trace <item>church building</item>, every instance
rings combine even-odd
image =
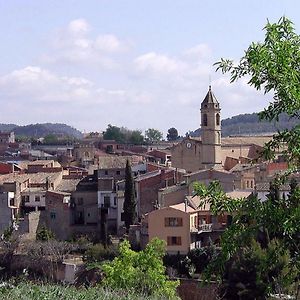
[[[258,137],[229,137],[221,139],[221,109],[218,101],[212,91],[211,86],[209,86],[209,89],[204,99],[201,104],[200,112],[201,116],[201,137],[185,137],[182,141],[171,148],[172,166],[178,168],[186,170],[189,173],[207,169],[222,169],[229,170],[238,163],[246,163],[257,157],[262,148],[263,144],[271,138],[269,137],[264,137],[261,144]]]

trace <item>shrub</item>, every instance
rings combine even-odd
[[[84,259],[87,263],[91,263],[100,262],[107,260],[113,260],[118,254],[118,249],[114,246],[110,246],[104,247],[103,244],[97,244],[90,246],[85,253],[84,258]]]
[[[41,228],[37,230],[36,236],[36,240],[41,241],[47,241],[55,238],[55,237],[54,233],[45,226],[43,226],[45,225],[41,226]]]
[[[120,244],[120,254],[112,262],[103,264],[101,269],[105,272],[105,277],[103,281],[104,286],[114,289],[116,288],[128,290],[133,290],[146,295],[153,295],[159,297],[164,297],[169,299],[173,299],[177,298],[176,293],[176,289],[179,283],[178,281],[174,281],[168,280],[165,274],[165,268],[163,264],[163,257],[165,254],[165,245],[164,241],[154,238],[147,246],[145,250],[138,252],[131,250],[129,242],[125,241]]]

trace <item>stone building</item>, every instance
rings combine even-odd
[[[190,173],[205,169],[224,169],[228,171],[233,168],[236,164],[243,163],[249,163],[254,159],[258,158],[264,144],[271,140],[272,136],[227,137],[221,139],[221,117],[220,113],[221,109],[219,104],[210,87],[209,90],[201,104],[201,137],[185,137],[182,141],[171,148],[172,167],[183,169]]]
[[[172,158],[172,166],[175,167],[187,170],[187,172],[192,172],[203,169],[216,168],[222,168],[221,141],[221,131],[220,106],[210,87],[209,90],[201,105],[201,139],[188,137],[178,144],[173,146],[171,150]]]

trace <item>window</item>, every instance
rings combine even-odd
[[[104,175],[108,175],[108,171],[103,172],[106,174]]]
[[[78,198],[77,201],[78,205],[83,205],[83,198]]]
[[[250,185],[252,189],[253,187],[253,181],[250,181]]]
[[[28,202],[26,203],[30,202],[29,195],[24,196],[25,198],[25,202]]]
[[[219,126],[220,124],[220,115],[218,114],[216,114],[216,125]]]
[[[110,206],[110,196],[104,196],[104,207],[109,208]]]
[[[208,121],[207,120],[207,114],[203,114],[203,120],[202,124],[203,126],[207,126]]]
[[[116,175],[120,175],[120,171],[116,171]]]
[[[167,239],[167,244],[168,246],[181,245],[181,236],[168,236]]]
[[[182,218],[170,217],[166,218],[165,219],[165,227],[178,227],[183,226],[183,223]]]
[[[50,212],[50,218],[51,220],[55,220],[56,218],[56,213],[54,212]]]
[[[114,206],[117,206],[117,197],[114,197]]]
[[[35,196],[35,202],[40,202],[40,196]]]

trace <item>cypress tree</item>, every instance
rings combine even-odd
[[[123,211],[124,209],[123,218],[128,233],[130,226],[134,223],[135,219],[135,209],[136,205],[134,197],[134,182],[133,180],[131,167],[128,159],[126,163],[125,176],[125,187],[124,200]]]

